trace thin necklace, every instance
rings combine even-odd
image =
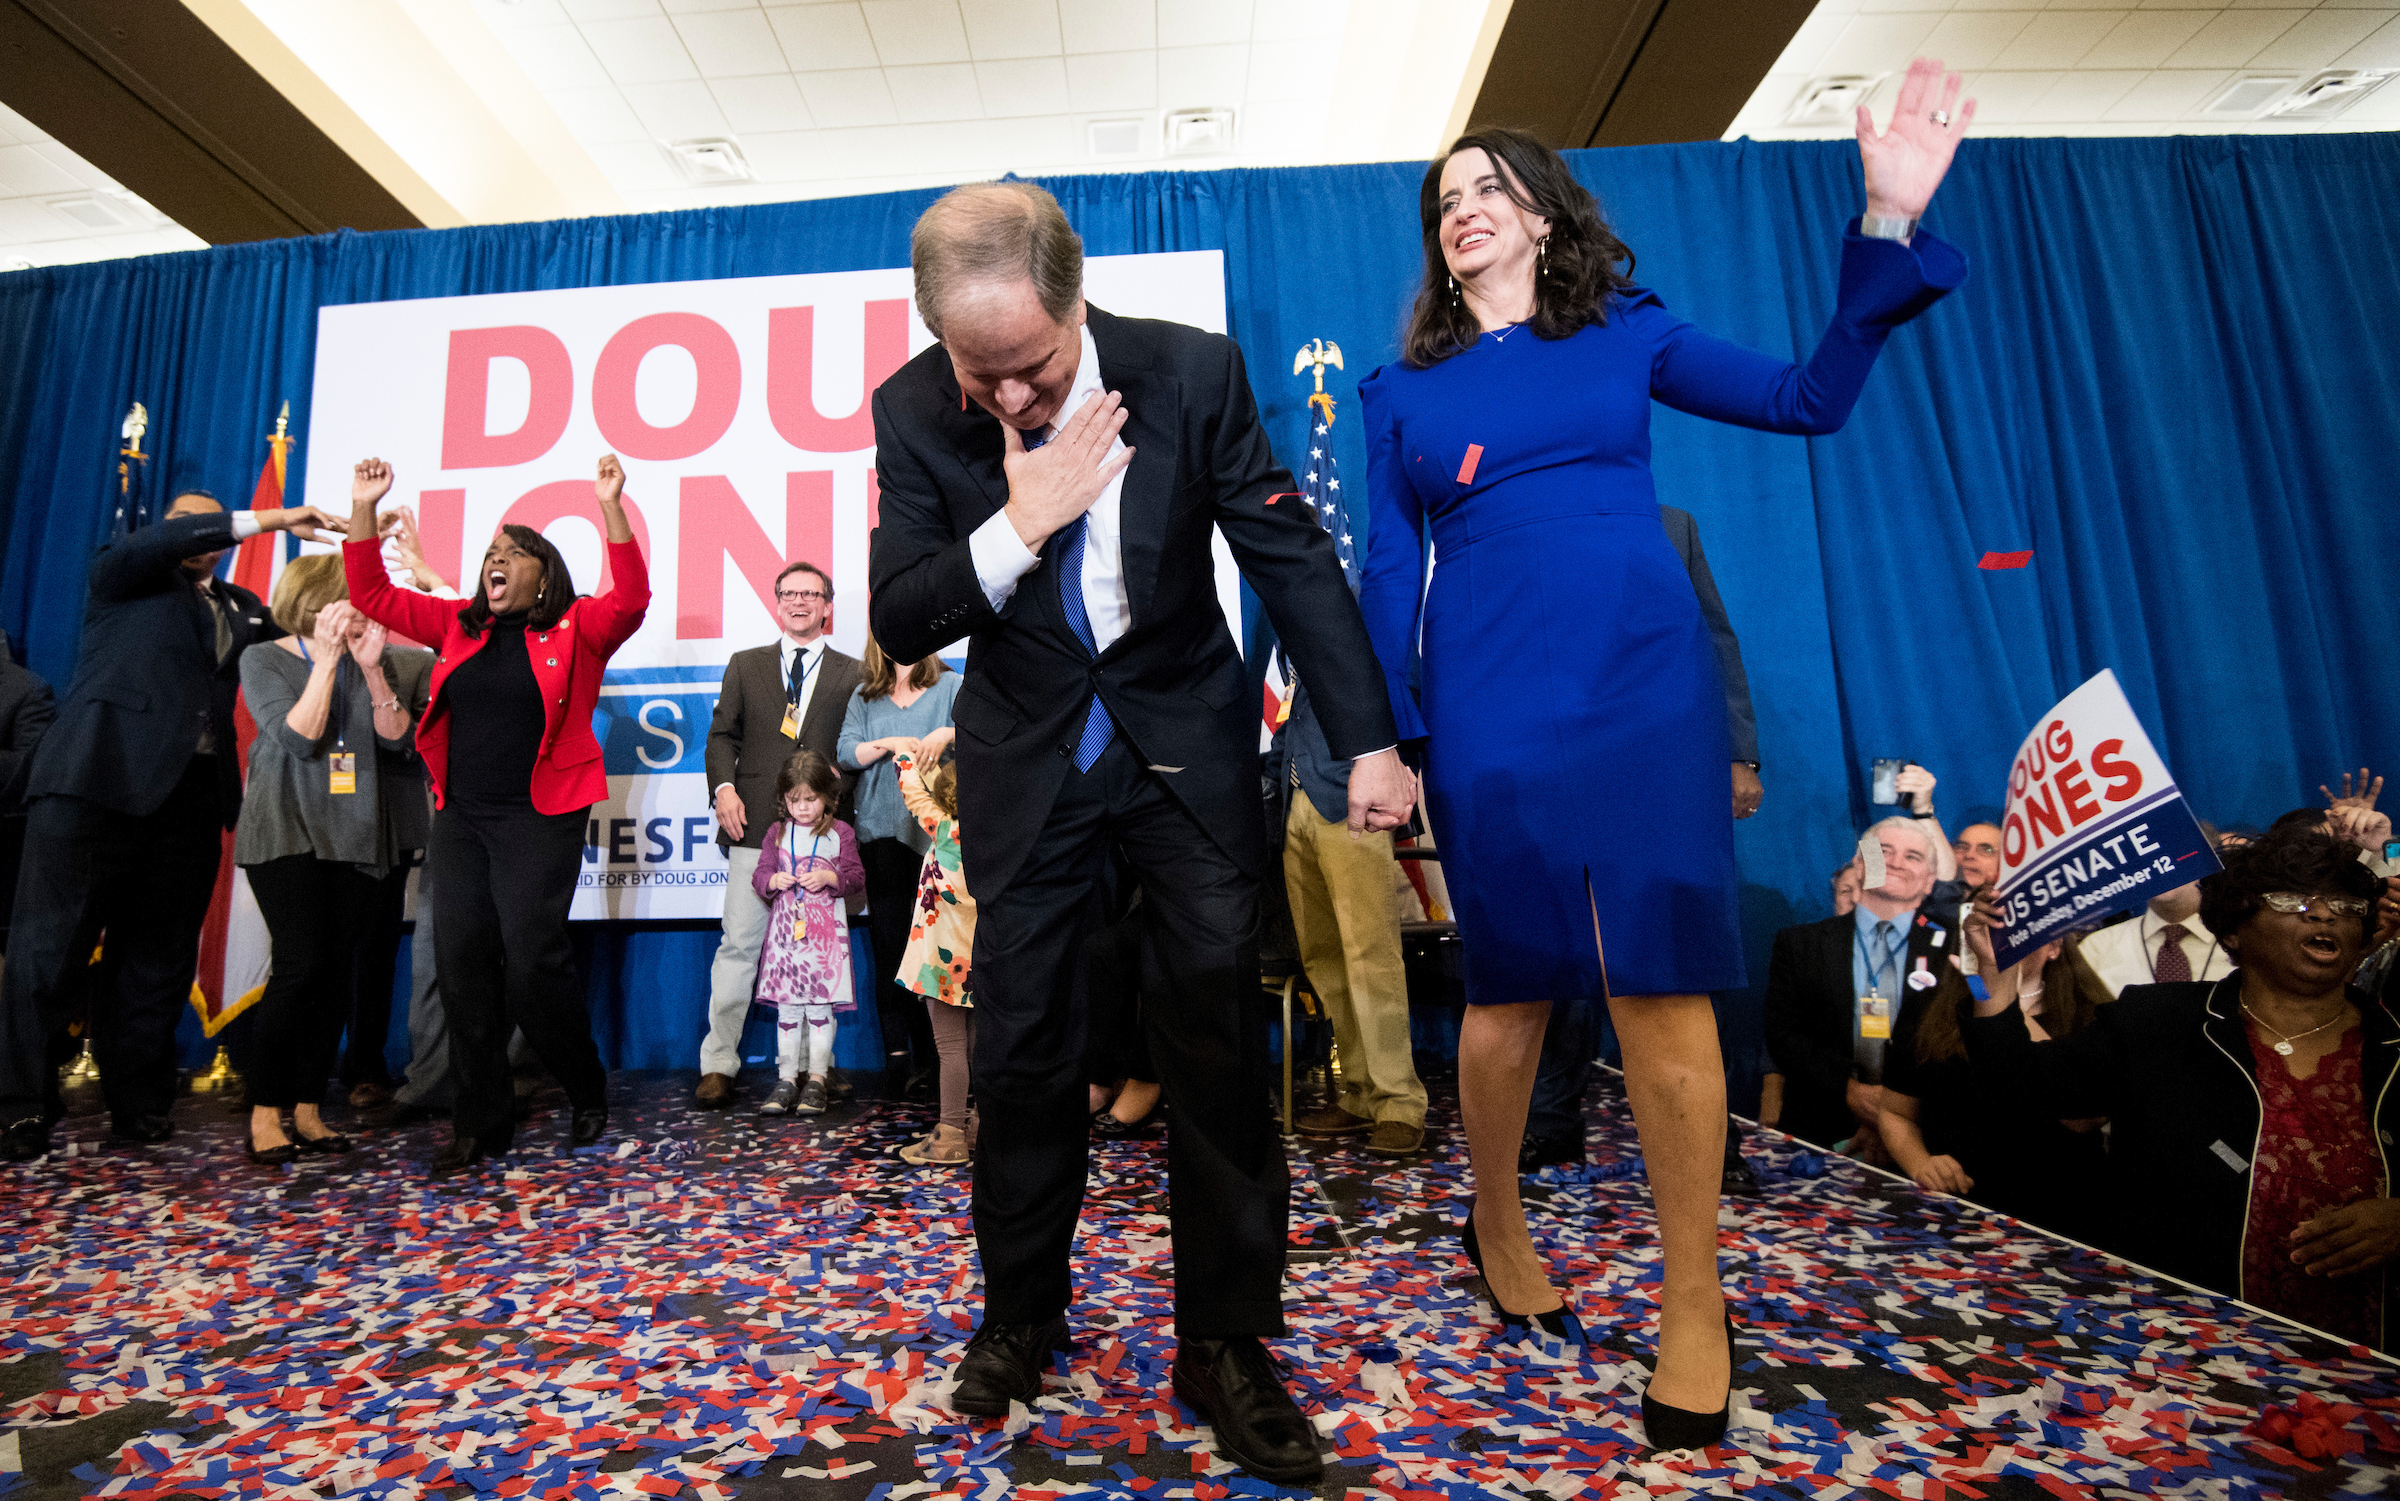
[[[2265,1022],[2250,1008],[2245,1000],[2240,1003],[2243,1011],[2257,1026],[2280,1039],[2273,1044],[2274,1051],[2283,1056],[2290,1056],[2294,1051],[2293,1043],[2327,1029],[2341,1021],[2347,1008],[2339,1008],[2334,1016],[2325,1023],[2298,1034],[2284,1035]]]
[[[1512,333],[1524,326],[1524,320],[1519,320],[1500,330],[1485,331],[1490,332],[1496,343],[1502,343]]]

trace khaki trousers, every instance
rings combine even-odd
[[[1414,1072],[1397,894],[1399,875],[1389,832],[1369,833],[1353,842],[1345,822],[1323,819],[1302,791],[1292,790],[1283,860],[1290,905],[1304,971],[1331,1016],[1343,1068],[1338,1105],[1361,1118],[1423,1126],[1427,1092]]]

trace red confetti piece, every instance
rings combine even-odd
[[[2023,568],[2029,564],[2033,556],[2032,550],[2011,552],[1986,551],[1977,564],[1979,569],[1990,571],[2003,571]]]

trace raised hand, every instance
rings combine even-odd
[[[254,513],[262,531],[284,530],[306,541],[342,541],[347,529],[342,519],[313,506],[301,506]]]
[[[348,602],[336,600],[319,609],[312,632],[311,643],[314,666],[329,669],[347,649],[346,634],[355,610]]]
[[[2385,780],[2379,776],[2370,778],[2369,768],[2362,766],[2358,770],[2354,789],[2351,773],[2345,771],[2341,774],[2342,790],[2337,796],[2328,785],[2320,784],[2320,790],[2328,799],[2329,807],[2337,809],[2347,806],[2359,806],[2370,812],[2374,810]]]
[[[1885,217],[1920,218],[1948,169],[1958,144],[1975,115],[1975,100],[1960,100],[1961,75],[1945,73],[1939,59],[1913,59],[1903,82],[1889,128],[1876,132],[1870,110],[1863,103],[1857,110],[1856,132],[1864,171],[1868,212]]]
[[[618,457],[611,452],[601,456],[597,463],[596,496],[600,504],[605,507],[615,505],[620,501],[625,485],[625,475]]]
[[[378,458],[367,458],[354,465],[352,498],[354,508],[361,504],[375,505],[387,494],[393,484],[394,472],[389,463]]]
[[[1007,513],[1025,547],[1037,551],[1050,536],[1089,510],[1110,481],[1130,463],[1134,450],[1128,447],[1113,456],[1109,453],[1126,418],[1119,393],[1109,392],[1089,396],[1047,443],[1029,453],[1019,430],[1003,422],[1005,472],[1009,491]]]
[[[364,630],[354,639],[349,639],[347,645],[353,659],[362,670],[379,673],[388,638],[386,627],[378,622],[369,621]]]

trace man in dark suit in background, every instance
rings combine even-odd
[[[341,526],[311,507],[227,514],[213,497],[193,491],[176,497],[163,521],[103,546],[92,562],[76,674],[30,772],[25,862],[43,878],[20,884],[12,916],[11,945],[0,993],[0,1159],[29,1160],[47,1152],[58,1100],[56,1073],[75,973],[105,929],[112,977],[105,1014],[95,1018],[95,1048],[116,1139],[158,1143],[173,1133],[168,1114],[175,1095],[174,1029],[193,982],[198,940],[221,858],[221,831],[233,827],[242,798],[233,715],[241,651],[281,634],[256,596],[213,576],[222,552],[261,530],[337,537]]]
[[[954,710],[965,881],[977,899],[975,1080],[981,1118],[973,1206],[988,1301],[959,1371],[954,1407],[995,1417],[1037,1394],[1050,1349],[1065,1346],[1071,1245],[1087,1171],[1084,1024],[1073,974],[1112,853],[1142,885],[1145,1025],[1174,1114],[1168,1146],[1178,1336],[1174,1389],[1213,1424],[1221,1451],[1265,1479],[1307,1484],[1322,1472],[1313,1436],[1259,1341],[1280,1334],[1288,1186],[1281,1141],[1267,1107],[1263,1023],[1256,1019],[1258,883],[1268,864],[1258,798],[1255,708],[1217,597],[1210,534],[1220,528],[1315,695],[1331,754],[1355,762],[1348,791],[1352,827],[1393,828],[1414,803],[1374,656],[1327,534],[1312,519],[1262,433],[1236,345],[1182,325],[1116,318],[1083,302],[1081,245],[1052,197],[1028,182],[958,188],[927,211],[911,237],[917,308],[940,341],[883,383],[873,400],[882,501],[871,566],[873,634],[896,661],[918,660],[968,636],[971,654]]]
[[[1883,882],[1865,887],[1853,913],[1784,929],[1775,938],[1764,1002],[1767,1046],[1785,1082],[1780,1129],[1825,1147],[1855,1138],[1868,1160],[1883,1160],[1878,1126],[1882,1054],[1906,994],[1930,986],[1960,936],[1933,915],[1918,911],[1936,880],[1935,838],[1920,821],[1892,816],[1867,831],[1885,866]]]
[[[859,660],[833,650],[825,636],[831,620],[833,588],[829,575],[812,563],[792,562],[774,581],[779,640],[729,657],[706,744],[706,772],[729,865],[720,945],[712,967],[708,1033],[702,1042],[695,1104],[712,1109],[731,1103],[740,1066],[739,1044],[752,999],[769,910],[751,885],[765,829],[784,814],[774,794],[778,775],[794,750],[813,749],[836,765],[836,744],[848,701],[864,672]],[[849,818],[855,774],[843,774],[837,817]]]
[[[0,633],[0,922],[12,905],[18,877],[25,825],[24,790],[29,777],[33,755],[56,714],[55,696],[46,681],[14,660],[5,633]],[[5,949],[5,929],[0,927],[0,951]]]

